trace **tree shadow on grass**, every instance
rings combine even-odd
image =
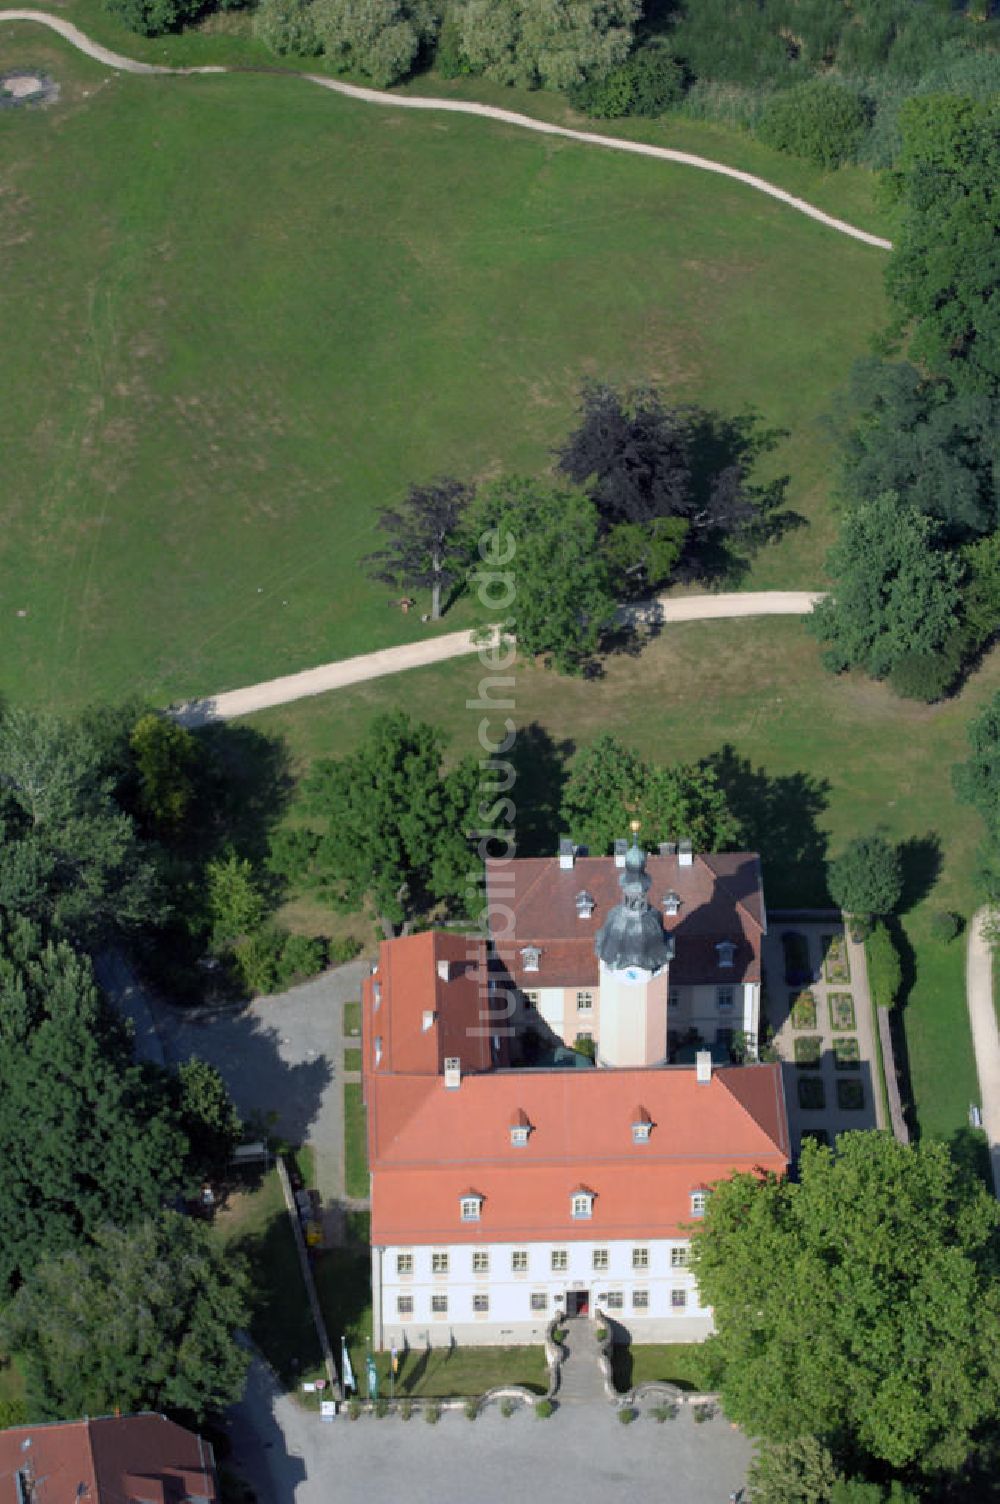
[[[893,916],[886,919],[885,923],[900,960],[901,980],[896,1006],[889,1009],[889,1027],[904,1119],[914,1140],[920,1138],[920,1127],[912,1088],[909,1058],[904,1019],[904,1012],[916,980],[916,959],[914,950],[899,919]]]
[[[556,741],[540,723],[534,721],[519,729],[510,756],[516,779],[508,795],[516,805],[515,828],[518,856],[550,855],[558,849],[558,841],[562,833],[560,813],[569,759],[575,749],[573,742],[567,739]]]
[[[728,742],[717,752],[702,760],[702,766],[713,771],[740,826],[742,845],[761,854],[769,903],[776,907],[823,906],[830,903],[825,877],[827,837],[816,822],[828,805],[829,781],[806,773],[772,774],[763,767],[754,768],[749,758],[742,757]]]
[[[940,838],[933,831],[922,837],[912,837],[900,843],[897,848],[902,879],[902,892],[897,908],[898,913],[907,913],[927,897],[937,882],[942,866],[942,854]]]

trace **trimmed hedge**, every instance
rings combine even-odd
[[[865,941],[872,1003],[876,1008],[882,1006],[889,1008],[895,1004],[902,982],[902,972],[900,959],[890,933],[884,924],[877,923]]]

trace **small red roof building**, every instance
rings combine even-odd
[[[145,1414],[23,1426],[0,1431],[0,1504],[138,1504],[217,1504],[218,1492],[212,1446],[197,1435],[159,1414]]]

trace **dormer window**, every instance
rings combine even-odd
[[[632,1114],[632,1138],[634,1143],[641,1144],[649,1141],[652,1125],[652,1121],[646,1109],[640,1106]]]
[[[522,948],[521,955],[523,968],[525,972],[537,972],[539,969],[539,964],[541,952],[539,948],[530,946]]]
[[[706,1188],[702,1187],[691,1192],[690,1197],[691,1217],[700,1219],[704,1217],[705,1213],[708,1192]]]
[[[679,911],[681,901],[679,896],[675,891],[671,890],[664,895],[662,902],[664,913],[669,916],[676,916]]]
[[[375,1012],[380,1008],[382,999],[382,992],[380,982],[373,983],[373,1008]]]
[[[585,890],[583,890],[576,895],[575,905],[578,917],[582,919],[588,919],[592,916],[595,906],[595,900],[592,894]]]
[[[463,1222],[478,1222],[481,1218],[481,1210],[484,1198],[476,1192],[468,1192],[460,1198],[460,1217]]]
[[[513,1116],[510,1123],[510,1140],[513,1147],[525,1147],[528,1143],[530,1134],[532,1130],[532,1126],[525,1112],[520,1108]]]
[[[374,1043],[374,1063],[377,1068],[381,1061],[383,1053],[383,1041],[381,1036],[375,1036]]]
[[[571,1215],[574,1220],[581,1220],[590,1219],[593,1213],[594,1193],[580,1186],[571,1196]]]
[[[717,954],[719,968],[733,968],[736,945],[730,941],[724,941],[717,943],[715,947]]]

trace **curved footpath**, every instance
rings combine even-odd
[[[727,177],[775,199],[834,230],[866,244],[891,251],[893,242],[865,231],[823,211],[758,176],[691,153],[552,124],[503,108],[472,102],[384,92],[309,73],[290,73],[318,86],[359,101],[402,109],[435,111],[476,116],[547,135],[565,138],[579,143],[680,164]],[[219,74],[248,69],[232,70],[222,66],[177,68],[134,61],[94,42],[72,23],[51,13],[29,9],[0,9],[0,21],[28,21],[47,26],[88,56],[111,67],[133,74],[174,75]]]
[[[479,646],[470,630],[434,637],[341,660],[237,690],[183,702],[169,712],[182,724],[190,727],[233,718],[410,669],[431,665],[478,652]],[[640,624],[655,630],[665,624],[700,620],[808,614],[825,593],[770,591],[658,598],[632,607],[622,607],[618,615],[624,624]]]
[[[1000,1035],[993,997],[993,959],[991,947],[982,929],[990,916],[989,907],[983,907],[975,913],[969,925],[967,960],[967,1001],[982,1104],[983,1124],[988,1141],[995,1193],[1000,1198]]]

